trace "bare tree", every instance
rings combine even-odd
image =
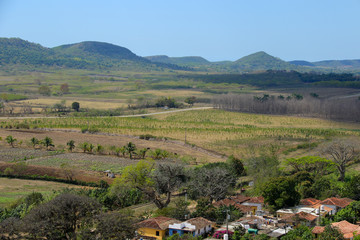
[[[355,155],[356,154],[354,145],[352,142],[346,141],[336,140],[325,148],[324,150],[324,154],[325,154],[331,158],[338,170],[340,175],[338,179],[340,181],[344,181],[347,163],[348,163],[354,159]]]

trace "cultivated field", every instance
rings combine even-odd
[[[250,148],[254,147],[258,150],[273,143],[279,146],[281,151],[305,142],[320,142],[337,137],[359,136],[360,124],[339,122],[308,118],[237,113],[218,110],[199,110],[188,112],[172,113],[141,118],[120,118],[116,117],[94,118],[69,118],[2,121],[0,126],[4,127],[10,124],[15,125],[24,122],[32,128],[80,129],[89,126],[101,132],[110,134],[110,136],[75,133],[55,133],[51,135],[57,144],[65,144],[67,140],[72,138],[77,142],[81,142],[91,138],[94,144],[101,144],[105,142],[109,145],[123,145],[127,142],[133,141],[141,147],[160,148],[183,155],[188,155],[217,162],[219,158],[213,158],[191,147],[191,144],[228,156],[232,154],[238,157],[246,157]],[[0,136],[13,135],[22,139],[29,139],[35,134],[31,132],[12,130],[0,130]],[[158,137],[177,140],[179,144],[173,144],[172,142],[139,140],[133,137],[143,134],[151,134]],[[51,133],[40,131],[38,136],[44,136]],[[185,135],[187,142],[190,146],[184,146],[179,143],[185,141]],[[113,133],[121,136],[111,136]]]

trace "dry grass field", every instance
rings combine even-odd
[[[60,190],[66,188],[80,188],[80,186],[73,185],[69,184],[59,183],[46,181],[32,180],[13,179],[5,178],[0,178],[0,207],[5,207],[9,204],[33,192],[39,192],[46,196],[51,195],[55,191]]]

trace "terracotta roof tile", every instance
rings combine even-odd
[[[158,217],[147,219],[138,223],[137,226],[139,228],[148,228],[164,230],[168,228],[169,224],[178,223],[180,223],[181,222],[175,219],[161,216],[159,217]]]
[[[325,227],[321,226],[315,226],[312,231],[313,234],[320,234],[324,231]]]
[[[286,216],[282,219],[283,221],[288,222],[295,221],[297,217],[300,219],[309,221],[311,222],[316,220],[317,218],[318,217],[314,215],[309,213],[303,212],[299,212],[295,214],[290,214]]]
[[[359,225],[355,225],[350,223],[345,220],[344,221],[332,223],[332,227],[334,227],[338,228],[341,233],[343,234],[344,238],[348,239],[353,237],[354,236],[354,232],[358,232],[357,233],[358,236],[360,233],[360,227]],[[320,234],[324,231],[325,227],[317,226],[313,228],[312,233],[315,234]]]
[[[186,221],[186,222],[196,226],[197,229],[200,229],[205,227],[209,225],[214,225],[214,223],[202,217],[196,217],[198,218],[193,218]]]
[[[313,198],[304,198],[306,199],[301,199],[300,201],[300,205],[311,206],[312,206],[319,203],[320,201],[320,200]]]
[[[245,202],[252,203],[259,203],[263,204],[264,202],[264,198],[261,196],[257,197],[252,197],[248,200]]]
[[[337,206],[343,208],[347,206],[352,202],[354,201],[354,200],[347,198],[342,198],[330,197],[332,198],[328,198],[320,202],[320,204],[325,205],[332,205]]]

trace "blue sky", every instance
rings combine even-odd
[[[285,60],[304,60],[313,61],[331,59],[360,59],[360,0],[215,0],[101,0],[0,0],[0,37],[17,37],[49,47],[89,40],[107,42],[125,47],[141,56],[158,55],[162,54],[175,57],[182,56],[202,56],[211,61],[234,60],[258,51],[263,51]]]

